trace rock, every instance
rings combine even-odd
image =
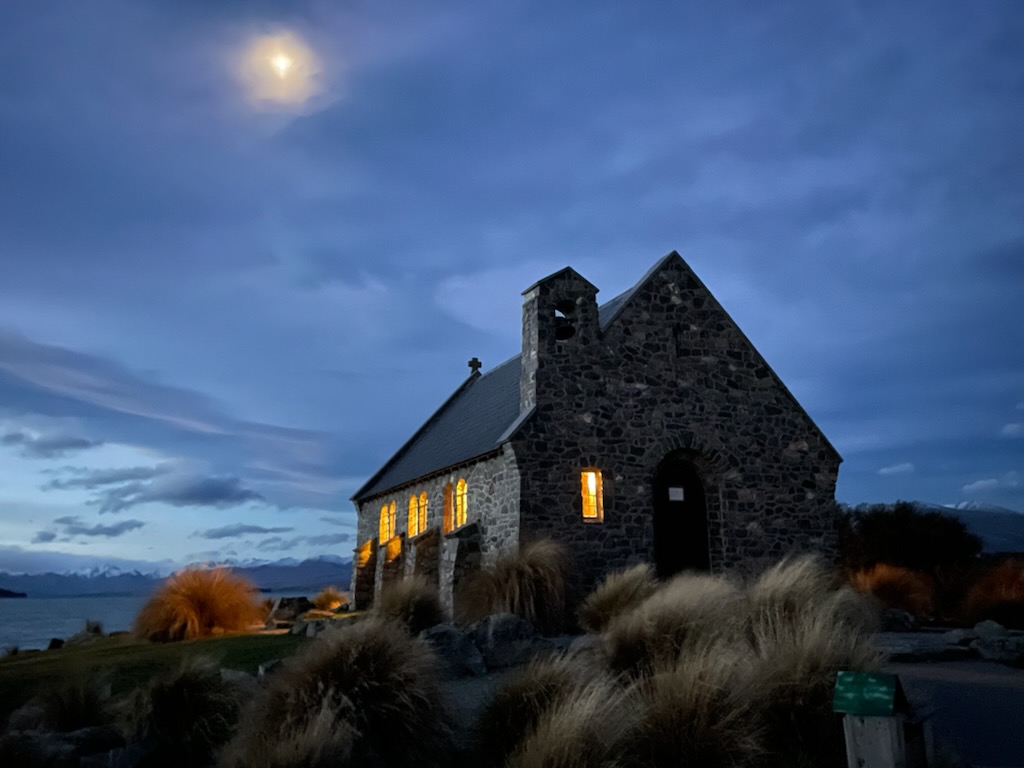
[[[979,639],[984,639],[1004,637],[1009,634],[1008,630],[1000,624],[991,620],[985,620],[975,625],[974,631]]]
[[[7,729],[11,731],[35,730],[41,727],[45,717],[45,712],[41,704],[36,699],[32,699],[9,715],[7,723]]]
[[[72,747],[76,756],[88,755],[108,751],[125,746],[125,740],[118,730],[112,726],[103,725],[84,728],[63,734],[64,741]]]
[[[916,618],[908,612],[897,608],[886,608],[882,611],[881,618],[881,631],[886,632],[906,632],[915,631],[919,626]]]
[[[301,619],[297,619],[293,624],[290,630],[289,629],[290,634],[301,635],[306,634],[308,622]]]
[[[419,632],[419,637],[430,643],[445,666],[448,674],[453,677],[476,676],[485,674],[487,669],[480,651],[470,637],[450,624],[439,624]]]
[[[1007,635],[999,637],[981,637],[970,644],[971,648],[975,650],[983,659],[1013,666],[1024,666],[1024,636],[1011,636]]]
[[[50,768],[76,768],[79,764],[79,757],[75,755],[73,746],[65,742],[61,734],[45,731],[32,730],[30,731],[13,731],[0,737],[0,764],[7,766],[46,766]]]
[[[327,628],[327,622],[323,620],[314,620],[306,623],[306,629],[305,633],[307,637],[313,637],[322,632]]]
[[[145,756],[145,751],[141,745],[132,743],[125,747],[105,752],[81,757],[79,768],[137,768]]]
[[[973,630],[967,629],[954,629],[947,632],[943,635],[943,639],[947,644],[957,646],[968,646],[979,637]]]
[[[594,634],[585,634],[576,637],[571,641],[565,654],[570,657],[582,657],[589,658],[598,657],[603,653],[602,646],[601,636]]]
[[[47,650],[56,650],[61,648],[64,646],[65,642],[62,638],[51,638],[47,646]]]
[[[305,597],[281,597],[276,599],[269,614],[268,621],[291,621],[295,620],[304,613],[315,608],[314,604]]]
[[[553,644],[538,636],[536,630],[530,622],[512,614],[498,613],[487,617],[470,626],[467,633],[480,652],[488,669],[500,669],[525,663],[535,655],[553,649]]]
[[[257,679],[262,679],[271,674],[283,664],[283,659],[275,659],[263,663],[258,666],[257,675]]]

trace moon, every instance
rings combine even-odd
[[[272,35],[259,36],[250,40],[244,49],[239,68],[240,77],[247,97],[254,107],[276,109],[302,106],[323,90],[321,66],[319,59],[311,47],[296,33],[287,31]]]

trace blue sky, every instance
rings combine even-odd
[[[841,501],[981,501],[1024,511],[1024,8],[1021,2],[518,2],[93,2],[4,3],[0,20],[0,570],[351,553],[355,522],[349,495],[466,376],[471,355],[490,367],[518,352],[521,289],[569,263],[598,286],[604,301],[629,287],[663,254],[677,249],[722,302],[844,456],[837,495]]]

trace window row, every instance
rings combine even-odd
[[[581,471],[582,518],[586,522],[604,522],[604,516],[602,472],[597,469],[591,468]],[[467,484],[465,478],[460,478],[454,487],[449,481],[444,488],[443,531],[448,533],[465,525],[468,519]],[[417,495],[411,495],[408,502],[408,512],[407,535],[411,538],[425,532],[428,527],[428,493],[424,491]],[[379,540],[382,544],[397,535],[396,518],[397,508],[395,500],[380,507]]]
[[[468,517],[468,490],[466,480],[461,477],[455,486],[448,482],[444,488],[444,509],[443,522],[444,532],[448,533],[466,524]],[[408,502],[408,512],[407,535],[412,538],[426,531],[428,527],[428,493],[424,491],[417,495],[411,495]],[[379,526],[379,540],[382,544],[398,535],[397,522],[397,503],[393,501],[383,504],[380,511]]]

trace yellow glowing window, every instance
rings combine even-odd
[[[396,517],[396,504],[393,500],[390,504],[385,503],[381,508],[379,530],[379,537],[382,544],[396,535],[395,527]]]
[[[426,531],[427,527],[428,495],[426,491],[420,493],[418,509],[419,522],[418,529],[420,533]]]
[[[467,520],[467,485],[465,479],[460,478],[457,484],[456,490],[455,507],[455,523],[456,527],[460,527],[466,524]]]
[[[581,487],[583,506],[583,520],[591,522],[603,522],[603,494],[602,475],[600,471],[595,469],[588,469],[581,472]]]
[[[408,535],[410,538],[416,536],[420,533],[418,503],[418,496],[414,494],[409,498],[408,509]]]
[[[454,529],[453,500],[453,488],[450,482],[444,486],[444,509],[443,524],[444,532],[447,533]]]

